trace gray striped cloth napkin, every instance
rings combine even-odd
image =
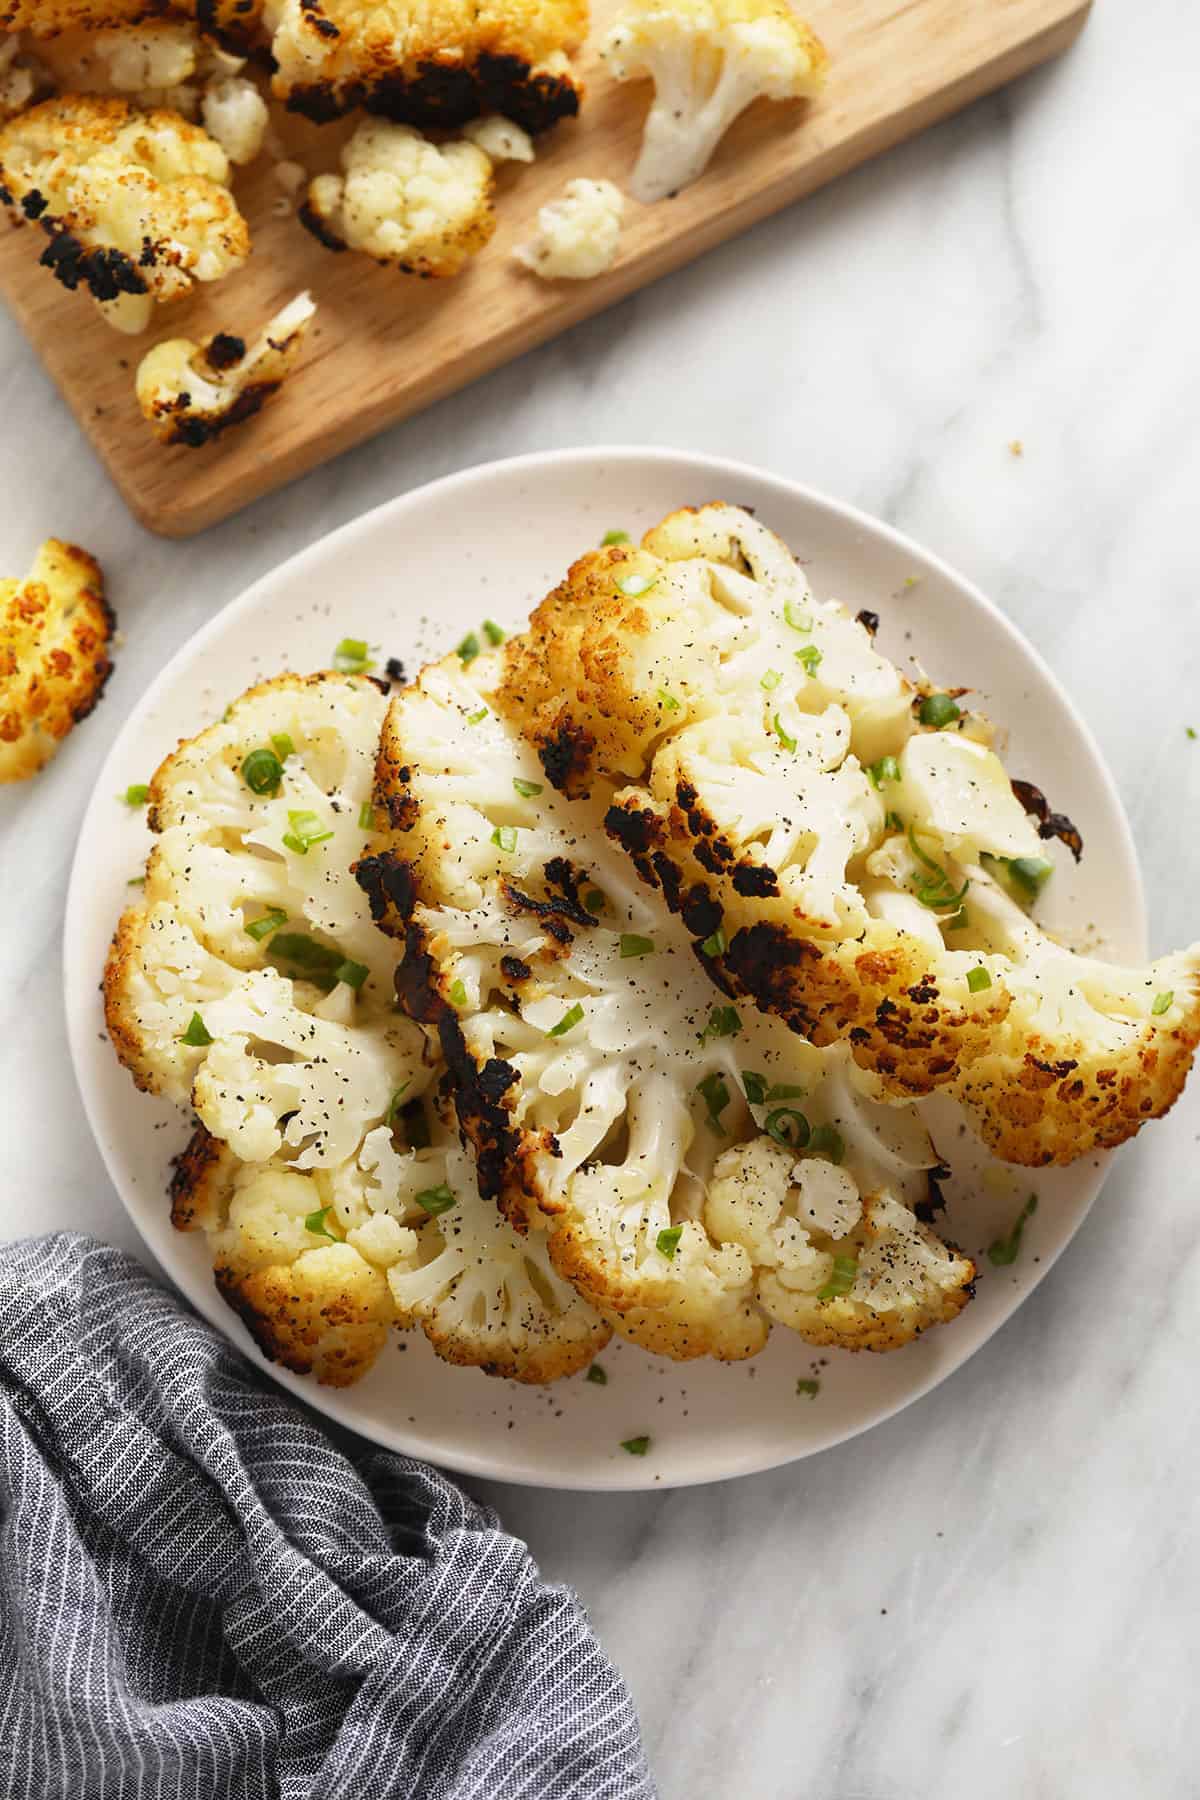
[[[440,1473],[402,1456],[360,1449],[348,1454],[127,1255],[77,1235],[57,1235],[0,1249],[0,1793],[8,1800],[335,1800],[518,1800],[653,1800],[631,1700],[569,1591],[543,1584],[525,1547]]]

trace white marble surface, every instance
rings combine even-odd
[[[260,571],[378,500],[467,463],[543,446],[639,440],[737,455],[826,488],[894,521],[958,563],[1017,620],[1066,682],[1111,759],[1145,864],[1155,949],[1200,932],[1200,739],[1200,659],[1198,514],[1200,415],[1195,294],[1200,290],[1200,19],[1187,0],[1107,0],[1071,56],[649,292],[189,545],[155,541],[132,524],[12,325],[0,317],[0,570],[18,573],[44,533],[78,537],[104,560],[126,638],[106,702],[37,785],[0,796],[0,1235],[71,1225],[133,1244],[77,1110],[61,1015],[58,936],[71,846],[95,767],[130,705],[170,652]],[[1080,1238],[1013,1323],[943,1389],[883,1428],[812,1463],[722,1487],[621,1499],[507,1490],[492,1495],[552,1574],[575,1582],[634,1690],[666,1800],[954,1800],[1189,1798],[1197,1791],[1191,1724],[1199,1618],[1200,1410],[1193,1370],[1200,1264],[1195,1248],[1200,1087],[1125,1154]]]

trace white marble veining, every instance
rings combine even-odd
[[[105,563],[126,638],[106,702],[37,784],[0,795],[0,1232],[10,1235],[71,1224],[136,1248],[79,1116],[61,1016],[59,942],[67,866],[93,771],[130,705],[171,651],[259,572],[375,502],[463,464],[544,446],[639,440],[736,455],[842,495],[910,530],[975,578],[1043,651],[1096,731],[1115,772],[1144,862],[1156,950],[1200,932],[1200,746],[1184,730],[1200,724],[1200,389],[1195,297],[1200,288],[1200,18],[1186,0],[1107,0],[1071,56],[192,544],[157,542],[131,523],[13,325],[0,320],[0,571],[18,573],[43,534],[78,537]],[[1196,1794],[1192,1715],[1200,1618],[1200,1389],[1194,1375],[1200,1272],[1193,1222],[1200,1203],[1200,1088],[1122,1158],[1075,1245],[1008,1328],[937,1393],[869,1436],[801,1466],[719,1487],[631,1498],[492,1491],[551,1575],[575,1582],[636,1695],[665,1800],[1123,1800]]]

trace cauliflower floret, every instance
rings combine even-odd
[[[201,119],[206,130],[225,152],[231,163],[241,166],[251,163],[260,153],[264,143],[269,116],[267,105],[254,83],[244,77],[233,75],[210,82],[205,88],[201,104]]]
[[[493,163],[511,161],[530,163],[534,161],[535,151],[530,135],[513,121],[498,114],[490,114],[481,118],[468,121],[462,129],[463,136],[483,151]]]
[[[113,90],[133,95],[149,90],[166,90],[186,83],[196,70],[200,47],[196,28],[188,22],[171,20],[152,20],[132,29],[106,30],[87,34],[87,49],[93,63],[98,63]],[[94,85],[89,80],[86,92]]]
[[[244,339],[221,331],[197,343],[185,338],[168,340],[155,346],[142,360],[136,376],[136,392],[142,413],[163,443],[200,447],[229,427],[254,416],[277,391],[294,364],[316,308],[308,292],[301,294],[273,318],[248,348]]]
[[[568,182],[561,197],[539,208],[535,235],[529,243],[518,246],[514,253],[516,260],[545,280],[593,278],[611,267],[616,257],[625,199],[612,181],[575,179]]]
[[[41,102],[0,129],[0,197],[17,216],[37,221],[50,240],[40,260],[67,289],[85,284],[111,324],[124,331],[138,333],[149,324],[154,304],[186,297],[196,283],[214,282],[242,265],[249,253],[249,231],[228,189],[229,164],[224,152],[201,129],[162,109],[143,112],[120,99],[75,95]]]
[[[492,163],[482,150],[462,140],[435,146],[410,127],[369,119],[359,126],[342,153],[344,176],[322,175],[311,181],[300,218],[317,239],[332,250],[358,250],[381,262],[397,264],[404,272],[434,277],[452,277],[488,242],[494,230]]]
[[[112,667],[108,651],[116,621],[106,601],[102,571],[93,558],[77,547],[52,539],[42,545],[26,580],[0,582],[0,783],[28,778],[49,761],[73,726],[91,711],[101,696]]]
[[[578,111],[581,90],[566,58],[587,34],[587,0],[481,0],[467,8],[452,0],[439,7],[416,10],[398,0],[272,0],[265,11],[276,68],[273,91],[291,109],[322,123],[362,105],[392,120],[421,127],[452,128],[482,114],[497,113],[536,133]]]
[[[221,722],[184,744],[163,764],[151,783],[150,825],[159,836],[148,860],[142,901],[122,917],[105,969],[105,1004],[110,1040],[139,1086],[194,1107],[203,1122],[245,1161],[261,1161],[286,1151],[301,1169],[343,1162],[407,1082],[415,1095],[428,1079],[420,1034],[392,1010],[392,953],[373,928],[349,867],[363,840],[361,813],[370,796],[373,749],[384,702],[368,680],[331,676],[281,678],[250,691]]]
[[[134,41],[134,28],[140,34],[180,28],[175,17],[165,21],[161,16],[167,9],[156,0],[0,0],[0,32],[26,31],[34,38],[55,43],[65,35],[96,35],[106,30]],[[255,36],[263,0],[172,0],[170,14],[188,16],[206,37],[230,51],[245,53]]]
[[[731,123],[759,96],[778,101],[815,96],[824,85],[828,57],[821,43],[784,0],[635,0],[624,7],[602,44],[601,53],[619,82],[650,76],[656,88],[630,188],[636,199],[650,203],[681,190],[699,178]]]

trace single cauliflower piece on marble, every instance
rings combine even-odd
[[[280,311],[248,346],[244,339],[225,332],[214,334],[198,344],[187,338],[168,340],[155,346],[140,362],[136,379],[137,398],[143,415],[164,443],[201,447],[226,429],[251,417],[276,393],[295,362],[316,308],[309,294],[304,292]]]
[[[483,117],[468,121],[462,128],[462,135],[485,153],[493,163],[509,161],[532,163],[535,157],[533,142],[528,133],[512,121],[498,114],[489,114]]]
[[[342,151],[343,175],[320,175],[311,182],[299,217],[326,248],[361,251],[379,262],[397,264],[404,272],[430,277],[455,276],[488,241],[494,230],[492,162],[476,145],[460,141],[435,145],[407,126],[366,119]]]
[[[86,286],[110,323],[125,332],[139,333],[149,324],[155,303],[182,299],[199,283],[215,282],[242,265],[249,253],[249,232],[227,186],[229,164],[224,152],[205,132],[179,116],[163,110],[142,111],[116,98],[77,95],[47,100],[19,115],[0,130],[0,197],[18,218],[37,222],[49,239],[40,261],[68,289]]]
[[[286,1153],[300,1169],[337,1164],[352,1154],[367,1129],[385,1119],[399,1088],[417,1093],[429,1078],[421,1035],[393,1010],[393,952],[374,930],[350,868],[366,834],[374,753],[384,702],[371,682],[353,676],[281,677],[251,690],[230,708],[226,718],[178,747],[150,783],[150,826],[156,833],[140,900],[120,920],[104,973],[105,1009],[110,1041],[138,1086],[193,1108],[204,1125],[247,1163]]]
[[[25,581],[0,581],[0,783],[26,779],[48,762],[72,728],[94,708],[113,668],[108,652],[116,621],[106,600],[103,576],[98,563],[83,550],[51,538],[43,544]]]
[[[453,128],[481,115],[497,112],[529,132],[538,132],[578,112],[582,89],[567,59],[587,34],[587,0],[482,0],[468,8],[453,0],[434,8],[415,9],[396,0],[271,0],[266,15],[275,67],[274,92],[289,108],[321,123],[361,107],[397,122],[424,128]]]
[[[616,257],[625,201],[619,189],[608,180],[575,179],[568,182],[561,197],[539,208],[535,234],[529,243],[518,246],[514,253],[516,260],[544,280],[580,280],[593,278],[611,267]]]
[[[823,89],[828,58],[820,41],[783,0],[634,0],[623,8],[602,43],[601,52],[617,81],[651,78],[655,90],[630,188],[636,199],[650,203],[679,191],[699,178],[731,123],[760,96],[776,101],[813,97]]]

